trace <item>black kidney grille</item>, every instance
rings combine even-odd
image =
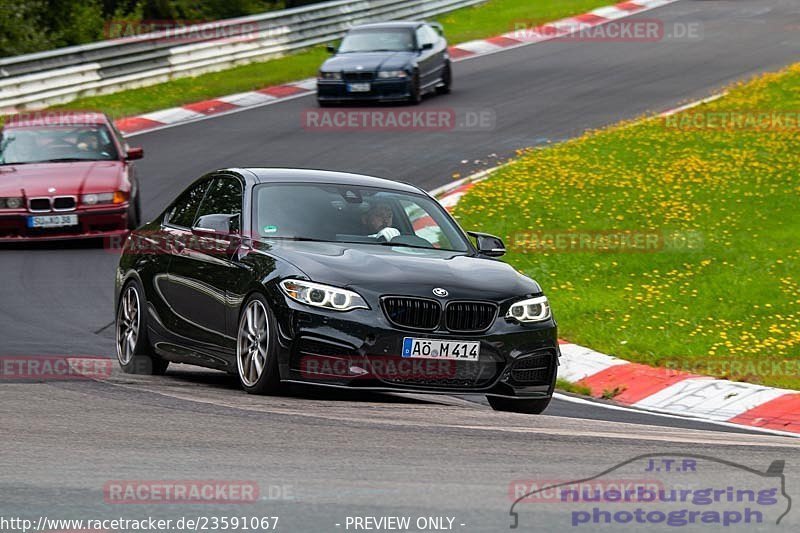
[[[51,209],[50,198],[34,198],[29,201],[29,206],[31,211],[48,211]]]
[[[549,350],[544,350],[533,354],[524,356],[515,360],[511,369],[511,377],[516,383],[524,385],[543,384],[548,383],[552,366],[555,360],[555,354]]]
[[[399,326],[416,329],[432,330],[436,328],[440,321],[441,309],[440,304],[436,301],[418,298],[400,297],[385,297],[382,302],[385,314],[392,323]]]
[[[455,332],[473,332],[486,330],[493,324],[498,307],[494,304],[486,302],[451,302],[446,309],[446,326],[448,330]]]
[[[375,75],[371,72],[343,72],[343,79],[348,82],[365,82],[372,81]]]
[[[53,201],[53,209],[58,210],[68,210],[75,209],[76,205],[76,201],[74,197],[56,197]]]

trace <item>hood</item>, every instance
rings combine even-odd
[[[400,70],[408,67],[412,65],[416,58],[416,52],[353,52],[351,53],[343,53],[327,60],[320,69],[324,71],[354,71],[361,70],[369,72],[374,72],[380,70]]]
[[[347,287],[361,292],[365,297],[369,292],[374,296],[391,294],[412,295],[433,298],[432,290],[437,287],[446,289],[450,293],[448,299],[486,299],[498,301],[542,292],[539,285],[531,279],[520,274],[509,265],[499,261],[439,250],[381,246],[365,244],[347,244],[282,241],[278,244],[274,242],[262,245],[271,254],[288,261],[307,275],[310,280],[341,287]]]
[[[75,195],[100,192],[112,192],[119,188],[124,166],[121,161],[87,161],[83,162],[25,164],[0,166],[0,197],[13,196],[20,196],[22,189],[27,197],[61,195]],[[56,188],[55,193],[48,191],[52,188]]]

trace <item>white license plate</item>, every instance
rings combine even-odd
[[[74,214],[69,215],[53,215],[29,216],[27,222],[29,228],[48,228],[57,227],[74,226],[78,224],[78,215]]]
[[[453,341],[405,337],[403,343],[402,358],[445,359],[475,361],[479,359],[480,341]]]
[[[347,85],[347,87],[349,92],[369,92],[371,89],[371,83],[351,83]]]

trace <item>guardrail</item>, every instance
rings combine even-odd
[[[190,26],[178,30],[156,32],[135,37],[111,40],[15,57],[0,59],[0,109],[5,112],[39,108],[69,101],[81,96],[109,93],[124,89],[156,84],[179,77],[190,76],[280,56],[292,51],[339,39],[353,25],[383,20],[423,19],[460,8],[482,3],[487,0],[339,0],[309,6]],[[203,38],[210,31],[224,37]]]

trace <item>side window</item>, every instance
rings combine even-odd
[[[425,44],[435,44],[438,40],[439,36],[437,32],[427,25],[422,25],[417,30],[417,41],[420,48]]]
[[[189,189],[176,200],[168,211],[165,222],[180,227],[190,228],[195,220],[195,216],[209,184],[209,180],[205,180]]]
[[[213,180],[208,192],[202,202],[194,220],[202,216],[212,214],[220,214],[241,215],[242,209],[242,189],[241,184],[238,179],[230,177],[221,177]]]
[[[425,34],[423,30],[425,26],[422,26],[416,30],[416,36],[417,46],[420,50],[422,47],[426,42]]]
[[[433,216],[429,213],[420,205],[412,201],[405,200],[401,200],[400,203],[413,229],[413,234],[427,241],[434,247],[449,249],[453,246],[438,223],[434,220]]]

